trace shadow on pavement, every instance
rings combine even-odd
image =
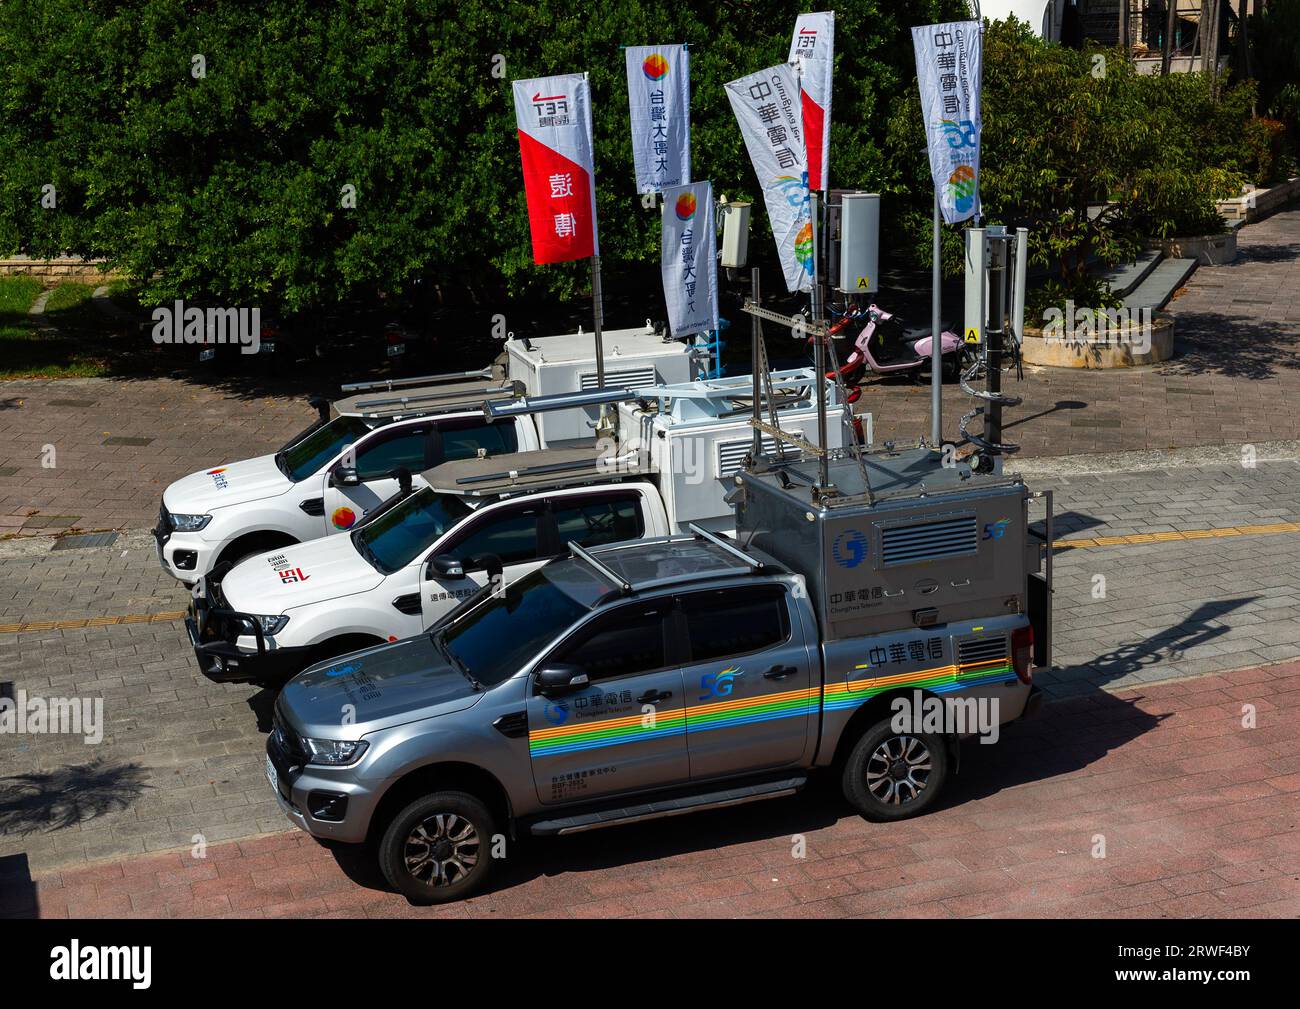
[[[1285,372],[1300,370],[1300,322],[1285,323],[1251,317],[1260,306],[1242,303],[1239,314],[1185,310],[1176,315],[1175,358],[1157,367],[1157,373],[1167,378],[1215,375],[1230,378],[1263,379],[1274,378]]]
[[[521,838],[510,845],[514,855],[494,876],[487,893],[507,890],[539,877],[599,871],[608,868],[655,862],[710,850],[809,834],[847,820],[880,838],[880,848],[888,845],[897,825],[860,820],[841,796],[838,772],[826,771],[813,778],[806,789],[796,796],[559,838]],[[961,771],[949,781],[934,811],[953,810],[1007,789],[1081,771],[1113,750],[1157,726],[1161,719],[1138,710],[1134,701],[1097,691],[1087,697],[1047,704],[1039,719],[1003,727],[1003,739],[997,746],[963,745]],[[372,849],[327,844],[341,870],[358,886],[391,893],[376,866]],[[924,823],[924,817],[902,823]]]
[[[1203,602],[1184,619],[1171,627],[1138,640],[1122,644],[1082,664],[1065,667],[1056,674],[1058,681],[1067,683],[1078,676],[1086,677],[1089,682],[1098,686],[1162,664],[1180,661],[1187,651],[1215,640],[1228,632],[1229,626],[1214,626],[1210,621],[1217,621],[1260,597],[1255,596]]]
[[[68,766],[49,771],[14,775],[0,780],[0,835],[22,836],[68,828],[113,812],[128,809],[150,786],[145,780],[149,772],[138,763],[108,764],[101,758],[85,764]]]

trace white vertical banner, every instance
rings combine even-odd
[[[834,11],[803,14],[797,18],[788,60],[798,68],[803,122],[810,188],[825,191],[829,189],[829,149],[834,43]]]
[[[691,180],[689,100],[689,52],[684,44],[626,47],[625,54],[635,174],[638,193],[661,192],[667,187],[685,184]]]
[[[512,85],[534,259],[539,264],[586,258],[599,254],[596,221],[593,131],[589,83],[582,73],[513,81]]]
[[[982,46],[981,25],[977,20],[916,27],[912,29],[919,88],[926,131],[933,183],[938,194],[943,220],[952,224],[980,215],[979,182],[980,139],[982,128],[980,91],[982,76]]]
[[[725,84],[727,95],[738,122],[763,195],[787,286],[789,292],[810,290],[813,265],[813,237],[799,91],[790,64],[778,65]]]
[[[718,291],[712,183],[707,181],[663,189],[661,269],[671,336],[680,337],[716,330],[718,326]]]

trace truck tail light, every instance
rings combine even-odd
[[[1032,684],[1032,660],[1034,636],[1032,626],[1024,626],[1013,631],[1011,641],[1012,664],[1017,678],[1024,684]]]

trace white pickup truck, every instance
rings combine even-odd
[[[734,528],[734,513],[724,498],[733,485],[736,445],[752,445],[747,419],[727,416],[731,396],[696,398],[712,383],[694,383],[662,390],[683,400],[671,414],[650,403],[622,405],[622,429],[638,434],[616,443],[449,461],[424,473],[421,488],[380,508],[346,536],[330,537],[253,556],[226,573],[215,572],[201,581],[188,627],[201,671],[213,681],[277,682],[318,661],[420,632],[471,595],[499,568],[508,584],[569,551],[571,542],[586,547],[678,533],[697,522],[724,532]],[[776,384],[782,427],[816,436],[811,371],[785,373]],[[828,442],[839,446],[843,414],[828,428]],[[640,449],[639,434],[665,430]],[[670,445],[667,456],[655,454],[661,445]],[[691,469],[692,459],[709,464]]]
[[[472,395],[456,409],[404,419],[392,414],[368,416],[349,411],[309,427],[277,452],[195,473],[171,484],[164,493],[155,537],[160,564],[171,574],[190,586],[217,566],[269,550],[349,530],[369,512],[399,491],[398,469],[417,474],[441,462],[475,455],[534,450],[540,445],[533,419],[523,416],[496,423],[486,422],[481,407],[484,386],[480,382]],[[342,403],[345,412],[361,396]]]
[[[322,418],[275,453],[201,470],[172,483],[163,494],[155,536],[159,561],[166,571],[190,587],[216,567],[256,554],[347,530],[399,490],[395,469],[410,471],[419,486],[421,472],[448,460],[530,450],[578,438],[593,438],[597,407],[559,411],[537,421],[526,412],[488,424],[483,413],[484,401],[544,396],[560,390],[595,389],[594,344],[582,333],[506,342],[506,365],[480,371],[343,386],[347,397],[332,404],[314,400]],[[639,389],[691,378],[692,349],[647,327],[607,331],[605,343],[607,389]]]

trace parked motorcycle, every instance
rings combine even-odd
[[[879,375],[910,373],[918,377],[931,363],[932,334],[929,327],[908,330],[901,328],[902,319],[872,304],[865,307],[855,306],[830,327],[832,338],[861,323],[852,351],[839,369],[839,374],[845,385],[851,387],[850,402],[860,397],[859,385],[868,370]],[[956,381],[973,353],[956,333],[946,329],[941,332],[940,344],[942,375],[945,380]],[[835,372],[827,372],[827,378],[834,378]]]

